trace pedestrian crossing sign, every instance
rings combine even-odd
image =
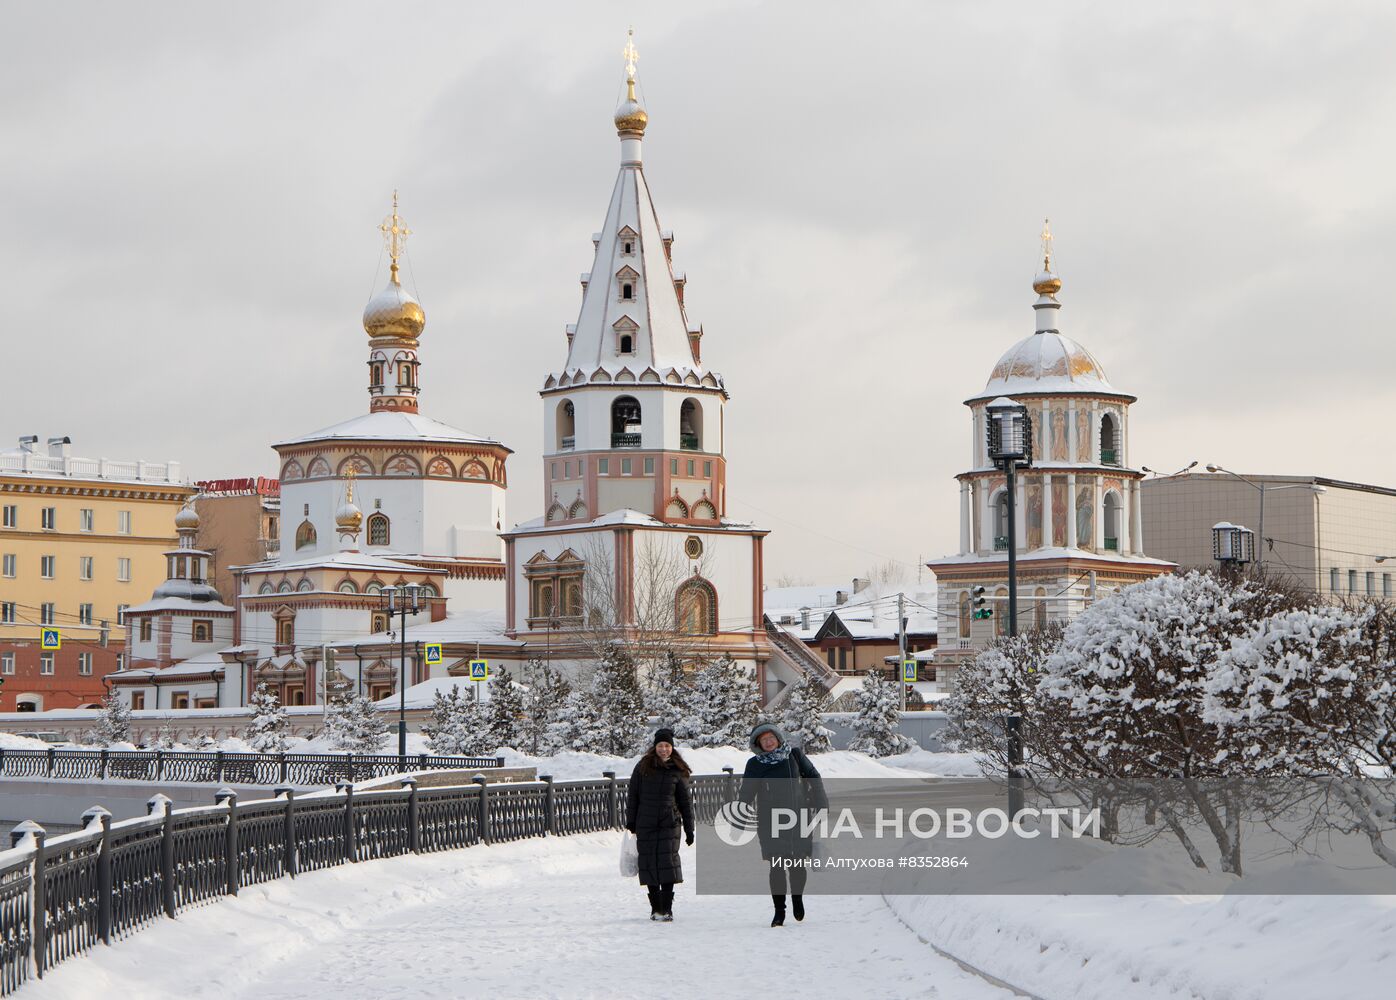
[[[902,664],[903,670],[903,681],[908,683],[917,681],[917,661],[913,659],[905,659]]]
[[[442,653],[442,643],[429,643],[425,645],[425,660],[426,664],[431,665],[440,664],[443,658]]]
[[[46,650],[57,650],[61,648],[61,630],[54,628],[43,628],[41,638],[41,649]]]
[[[481,660],[471,660],[469,665],[470,671],[470,680],[477,682],[488,680],[489,674],[488,664],[487,660],[479,659]]]

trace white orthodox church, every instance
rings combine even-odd
[[[957,476],[960,487],[960,553],[927,563],[937,576],[941,634],[935,656],[938,687],[953,691],[956,667],[1008,627],[1008,508],[1005,474],[995,467],[988,454],[986,406],[1001,396],[1027,406],[1032,430],[1032,465],[1015,473],[1015,523],[1019,631],[1073,618],[1092,600],[1109,591],[1175,569],[1174,564],[1145,555],[1138,482],[1145,473],[1131,466],[1129,408],[1137,398],[1114,387],[1091,352],[1059,331],[1061,279],[1052,271],[1050,229],[1043,228],[1043,271],[1034,278],[1036,330],[1003,353],[982,391],[964,402],[970,410],[972,467]],[[973,590],[981,585],[991,618],[974,618]]]
[[[534,655],[584,668],[597,649],[582,632],[611,629],[616,636],[658,629],[681,635],[679,652],[693,658],[727,655],[756,672],[769,698],[806,670],[826,673],[821,661],[764,619],[761,528],[728,519],[724,413],[728,386],[702,361],[702,329],[686,318],[683,275],[671,266],[673,235],[660,227],[642,166],[641,145],[649,117],[636,98],[634,48],[627,45],[627,97],[615,114],[622,161],[602,230],[593,236],[594,259],[576,324],[567,327],[566,360],[542,382],[545,417],[543,516],[505,530],[506,462],[510,449],[419,414],[419,342],[426,324],[423,309],[400,285],[398,262],[407,231],[395,206],[381,227],[391,261],[389,283],[366,306],[362,322],[368,338],[368,413],[279,443],[283,543],[277,558],[235,569],[235,613],[223,604],[212,639],[195,649],[133,645],[137,659],[110,680],[131,702],[150,708],[244,706],[257,684],[266,683],[287,705],[315,704],[338,692],[383,698],[397,690],[403,648],[381,600],[383,587],[417,584],[425,598],[421,612],[407,618],[407,685],[464,669],[477,656],[515,668]],[[429,669],[421,655],[424,643],[443,643],[444,663]],[[132,614],[130,625],[139,632],[155,603]],[[196,567],[197,552],[170,565],[179,566]]]

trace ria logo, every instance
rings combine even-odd
[[[750,843],[757,835],[757,811],[754,804],[734,801],[721,806],[714,819],[714,829],[720,839],[729,846],[740,847]]]

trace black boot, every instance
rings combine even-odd
[[[647,892],[651,908],[650,920],[655,921],[659,920],[661,915],[664,911],[664,905],[662,897],[663,891],[659,886],[647,886]]]
[[[774,915],[770,925],[773,927],[783,926],[786,913],[786,909],[785,896],[772,894],[772,898],[774,905]]]
[[[674,895],[674,888],[671,884],[661,889],[661,904],[662,906],[660,919],[664,922],[672,922],[673,918],[672,910]]]
[[[792,909],[793,915],[796,921],[803,921],[805,913],[802,895],[792,895]]]

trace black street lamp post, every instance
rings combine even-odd
[[[1027,407],[1006,397],[999,397],[987,405],[988,456],[995,465],[1005,472],[1006,482],[1008,576],[1008,633],[1011,638],[1017,636],[1016,521],[1016,469],[1031,466],[1033,460],[1030,418]],[[1023,796],[1021,766],[1023,762],[1023,745],[1021,733],[1022,718],[1015,714],[1008,717],[1006,724],[1009,758],[1008,778],[1009,810],[1010,817],[1016,819],[1023,807]]]
[[[407,614],[418,614],[421,609],[421,585],[413,583],[400,588],[392,585],[383,587],[380,596],[383,608],[388,612],[390,625],[392,615],[396,612],[400,617],[400,627],[399,631],[400,649],[398,745],[399,767],[405,771],[407,726],[405,716],[405,693],[407,685],[406,668],[406,644]]]

